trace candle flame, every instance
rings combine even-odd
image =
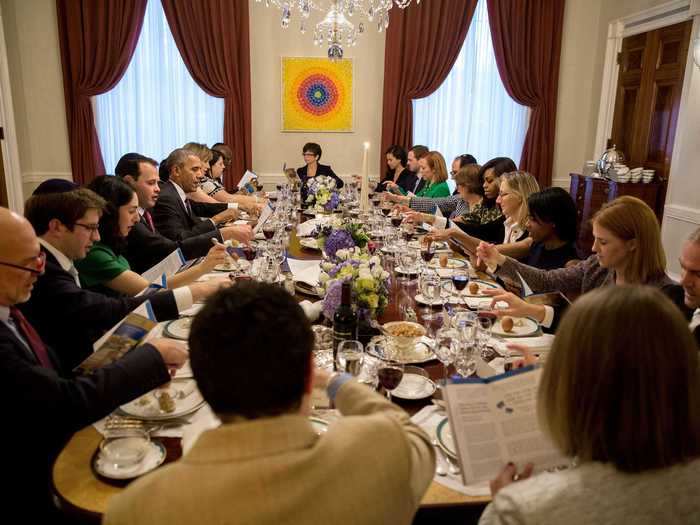
[[[370,145],[370,143],[368,142],[364,142],[364,149],[367,150],[369,149]]]

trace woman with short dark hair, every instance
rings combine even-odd
[[[320,145],[316,143],[306,143],[303,148],[303,154],[305,165],[297,169],[297,174],[300,180],[302,187],[302,194],[304,194],[308,179],[318,176],[325,176],[333,178],[336,182],[336,188],[343,188],[344,182],[333,171],[330,165],[324,165],[319,163],[322,155],[322,150]],[[305,201],[305,195],[303,195],[303,201]]]

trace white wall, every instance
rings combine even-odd
[[[56,2],[52,0],[0,0],[0,7],[2,11],[7,49],[20,167],[25,197],[43,180],[56,177],[71,178],[71,166],[68,146],[67,129],[56,13]]]
[[[371,142],[369,176],[379,174],[384,55],[384,33],[378,33],[373,24],[367,24],[367,30],[359,38],[355,48],[345,48],[345,57],[354,59],[354,131],[350,133],[281,133],[281,56],[319,57],[326,56],[326,47],[313,45],[312,29],[301,35],[298,29],[298,19],[292,19],[289,29],[283,30],[280,26],[280,12],[254,0],[249,0],[251,44],[253,167],[258,174],[280,174],[283,163],[296,167],[303,165],[301,150],[305,142],[318,142],[323,150],[322,162],[330,164],[338,175],[360,173],[364,141]],[[318,15],[311,15],[309,28],[318,21]]]

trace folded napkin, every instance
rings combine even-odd
[[[297,235],[300,237],[307,237],[311,235],[315,230],[318,224],[317,219],[313,219],[300,224],[297,227]]]
[[[462,482],[461,475],[453,475],[448,472],[445,476],[439,476],[436,474],[433,479],[437,482],[453,490],[469,496],[490,496],[490,490],[487,481],[466,486]],[[429,435],[431,439],[435,438],[437,426],[446,416],[445,412],[433,405],[428,405],[415,414],[411,419],[414,423],[424,430]],[[436,461],[443,461],[439,457]]]
[[[509,350],[507,347],[508,344],[517,344],[527,346],[534,354],[540,354],[547,353],[551,348],[555,336],[552,334],[545,334],[535,337],[530,337],[508,338],[496,340],[494,342],[494,346],[496,350],[505,355],[514,356],[520,355],[520,352]]]
[[[312,301],[304,300],[299,303],[299,305],[303,310],[310,322],[314,322],[320,317],[323,307],[323,301],[321,300],[312,303]]]
[[[320,264],[320,260],[315,259],[311,260],[304,260],[289,258],[287,258],[287,263],[295,281],[305,283],[312,287],[318,286],[319,282],[319,278],[321,271]]]

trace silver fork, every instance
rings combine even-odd
[[[432,443],[438,452],[438,453],[447,465],[450,474],[455,475],[459,475],[461,471],[457,465],[453,461],[444,451],[440,446],[437,439],[433,439]]]
[[[444,465],[446,464],[444,453],[442,452],[436,439],[433,439],[431,443],[436,450],[436,468],[435,473],[439,476],[446,476],[447,472]]]

